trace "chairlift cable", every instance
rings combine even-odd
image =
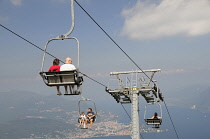
[[[27,42],[39,49],[39,50],[44,51],[44,50],[33,43],[23,37],[19,35],[13,31],[9,29],[1,24],[0,25],[0,26],[4,27],[3,28],[17,36]],[[56,57],[51,54],[47,52],[46,53],[51,56],[53,56],[51,57],[58,59]],[[61,60],[61,62],[62,62],[62,61]]]
[[[4,28],[5,29],[18,37],[27,42],[38,49],[42,51],[44,51],[44,50],[35,44],[25,38],[18,34],[6,27],[1,24],[0,25],[0,26]],[[86,74],[83,73],[79,71],[82,75],[99,84],[105,87],[107,87],[107,86],[94,79],[90,77]],[[58,58],[51,54],[47,52],[45,53],[47,54],[54,58],[58,59]],[[63,61],[59,59],[60,62],[64,63],[66,62],[63,62]]]
[[[124,110],[128,116],[130,120],[132,120],[130,115],[129,115],[127,111],[123,105],[124,104],[120,103]],[[130,136],[132,139],[131,135]]]
[[[125,108],[122,103],[120,103],[124,110],[128,116],[131,121],[131,116],[130,116]]]
[[[124,104],[120,103],[124,110],[128,116],[130,120],[132,120],[130,115],[129,115],[127,111],[123,105]],[[140,134],[141,138],[144,139],[144,138],[140,132]]]
[[[79,73],[80,73],[84,76],[99,84],[105,87],[106,89],[107,87],[107,86],[94,79],[83,73],[79,71]]]
[[[155,84],[157,84],[155,82],[151,80],[151,79],[140,67],[139,65],[138,67],[138,64],[124,51],[116,42],[106,31],[102,28],[90,14],[76,1],[78,0],[74,0],[78,5],[89,17],[97,26],[101,29],[112,42],[124,53],[137,68],[142,71],[143,74]]]
[[[163,100],[165,106],[170,119],[172,124],[177,137],[179,139],[179,137],[174,124],[170,114],[167,106],[165,102],[165,100]]]

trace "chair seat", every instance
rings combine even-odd
[[[162,119],[145,119],[145,121],[147,124],[148,125],[161,125],[162,121]]]
[[[78,71],[76,70],[72,70],[74,71],[67,71],[51,72],[40,72],[40,74],[42,77],[46,85],[51,86],[57,86],[74,85],[81,85],[83,81],[83,79],[80,75],[78,78]]]

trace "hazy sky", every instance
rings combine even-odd
[[[155,79],[157,79],[161,89],[166,96],[170,96],[170,92],[192,85],[209,85],[210,71],[209,57],[210,47],[210,13],[210,0],[77,0],[103,28],[128,54],[142,69],[160,69],[163,71],[158,73]],[[70,4],[69,0],[0,0],[0,23],[42,48],[48,40],[59,35],[66,33],[69,29],[71,25]],[[75,29],[71,35],[79,39],[81,47],[81,53],[80,70],[84,73],[107,85],[109,72],[114,71],[135,70],[137,68],[107,37],[82,10],[75,2]],[[43,52],[17,37],[0,26],[0,56],[1,54],[0,84],[1,92],[5,91],[22,90],[35,92],[52,93],[56,93],[55,88],[49,88],[45,86],[38,74],[40,70]],[[77,63],[76,56],[75,41],[60,41],[49,45],[49,52],[64,61],[65,57],[69,56],[73,58],[73,63]],[[85,78],[83,89],[86,92],[105,94],[104,88]],[[46,60],[46,71],[51,64],[53,59],[49,55]]]

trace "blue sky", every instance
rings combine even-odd
[[[189,86],[199,84],[209,86],[210,68],[209,60],[210,44],[209,38],[210,36],[210,0],[174,0],[113,0],[77,0],[89,13],[131,57],[142,69],[155,69],[159,68],[163,71],[156,75],[159,85],[165,96],[170,97],[170,93],[175,90]],[[71,26],[70,5],[69,0],[0,0],[0,23],[42,48],[49,39],[56,37],[67,32]],[[108,38],[90,19],[75,2],[75,29],[71,35],[79,39],[81,47],[81,57],[80,70],[84,73],[107,85],[109,72],[114,71],[135,70],[137,68]],[[1,27],[0,32],[1,63],[0,76],[1,92],[6,91],[20,90],[36,92],[44,92],[44,94],[48,92],[56,93],[55,89],[46,87],[39,76],[40,67],[43,53],[39,50],[7,31]],[[76,45],[70,41],[52,43],[48,51],[60,59],[64,59],[68,56],[73,57],[73,63],[76,63],[75,49],[68,46],[71,45]],[[103,87],[101,87],[86,78],[83,89],[86,92],[91,92],[92,96],[99,91],[102,95],[106,94]],[[46,71],[51,64],[53,58],[48,56],[46,60]],[[93,88],[98,88],[95,92]]]

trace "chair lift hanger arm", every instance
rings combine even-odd
[[[50,42],[54,40],[63,40],[63,38],[59,38],[58,37],[48,40],[46,44],[44,49],[44,53],[43,57],[42,62],[41,72],[43,72],[45,58],[47,51],[47,47]],[[79,40],[75,37],[67,37],[64,39],[72,39],[76,40],[78,49],[78,60],[77,69],[79,69],[79,64],[80,58],[79,60],[80,55],[79,51],[80,53],[80,47]]]
[[[41,72],[43,72],[44,63],[46,52],[47,46],[51,41],[56,40],[71,39],[75,39],[78,45],[78,62],[77,69],[79,69],[79,42],[77,38],[73,37],[68,37],[72,32],[74,29],[75,23],[74,8],[74,0],[70,0],[71,12],[72,22],[71,27],[67,33],[63,35],[60,35],[55,38],[51,39],[48,41],[47,42],[45,46],[43,59],[42,63]]]

